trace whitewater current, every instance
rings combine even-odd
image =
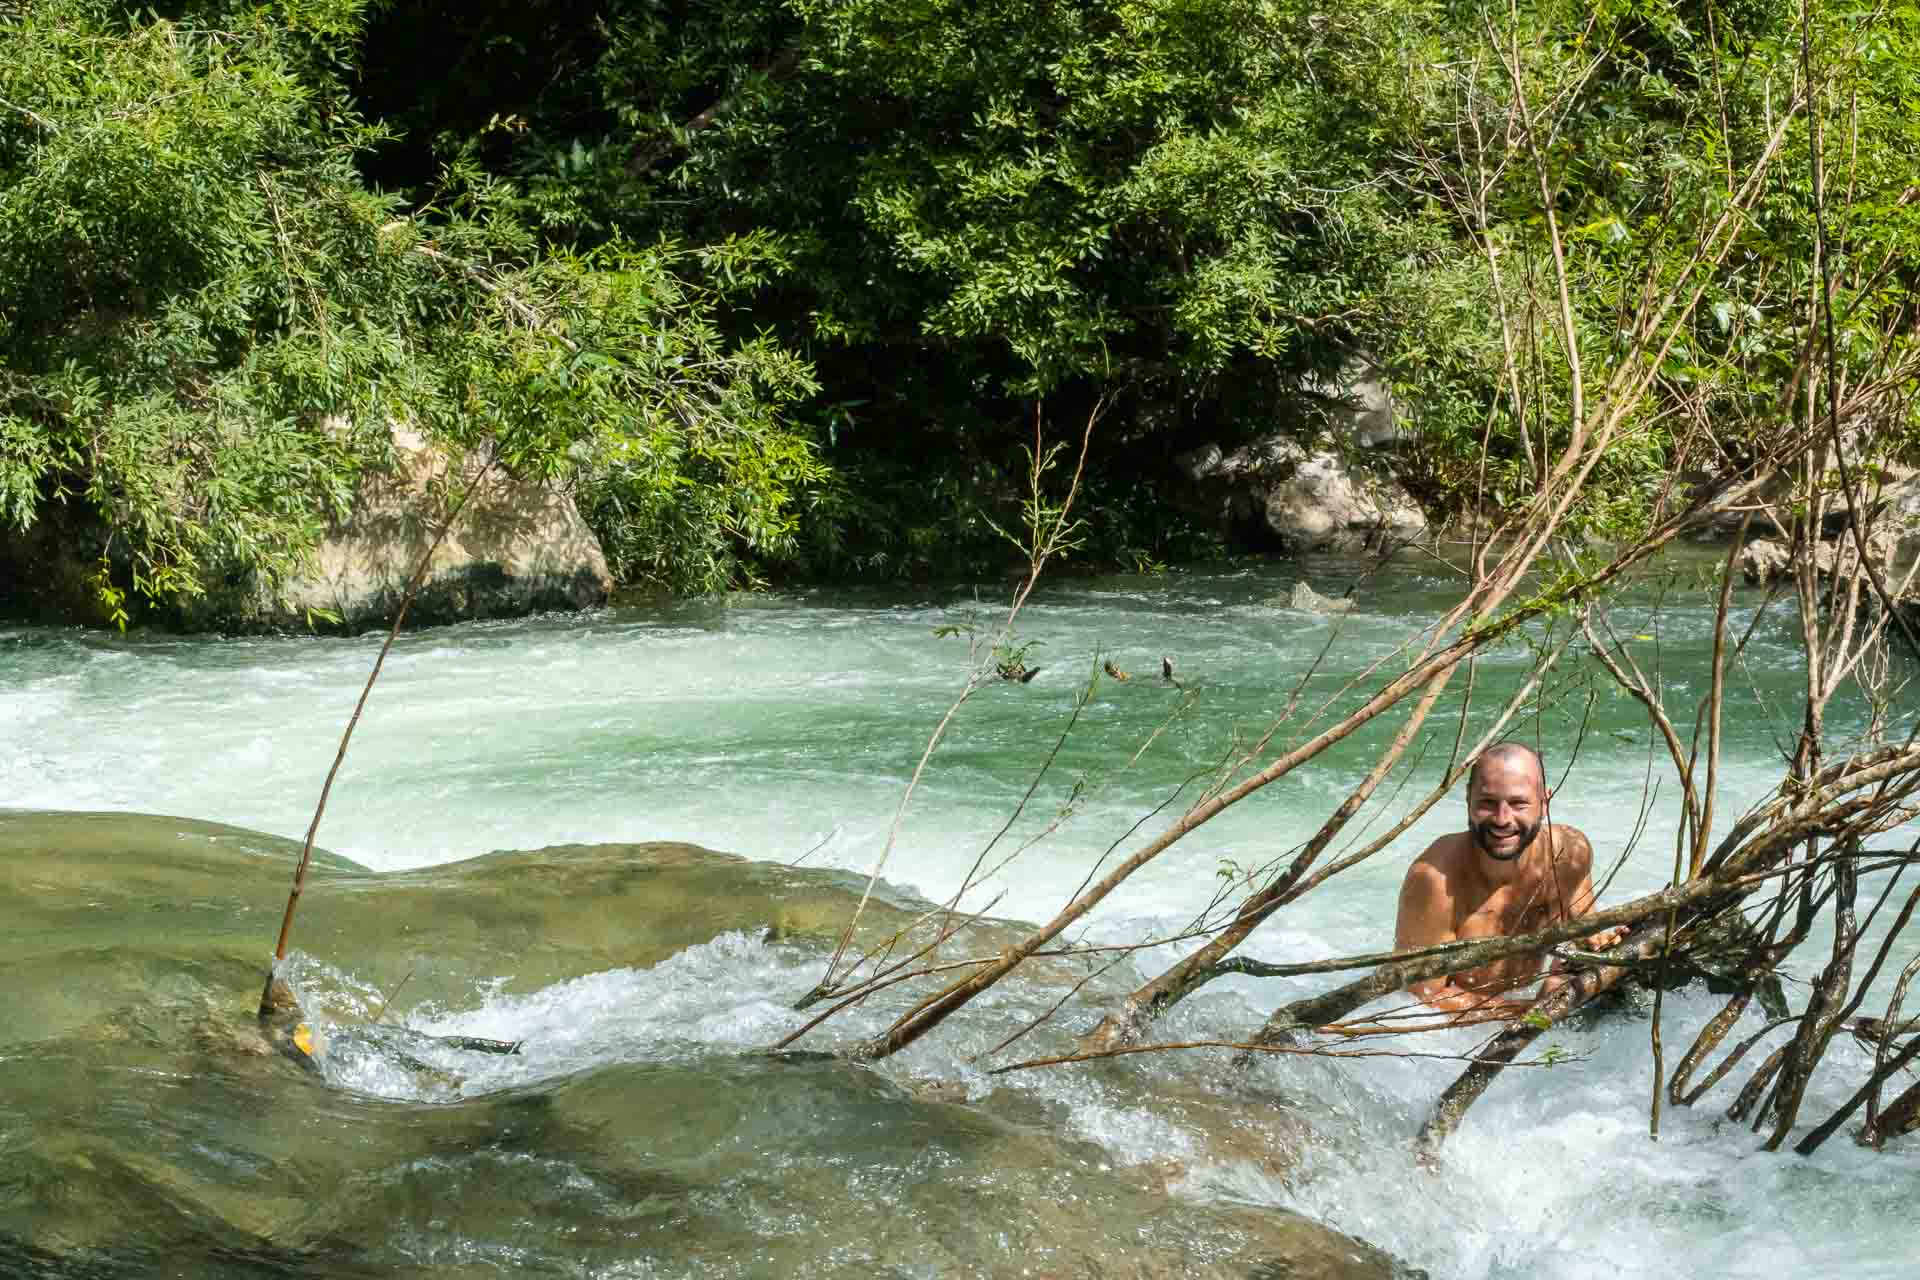
[[[1294,711],[1273,741],[1296,741],[1354,702],[1353,676],[1394,656],[1456,587],[1443,569],[1404,565],[1360,584],[1344,617],[1288,608],[1297,565],[1071,582],[1040,593],[1019,624],[1032,682],[991,682],[958,711],[903,814],[900,801],[933,729],[961,689],[970,645],[1003,607],[985,592],[820,593],[629,605],[594,615],[459,626],[404,635],[386,665],[327,808],[319,844],[379,871],[432,866],[488,852],[559,844],[677,840],[763,860],[868,871],[892,838],[884,878],[928,899],[951,896],[1054,755],[991,861],[1025,847],[965,900],[1014,920],[1050,917],[1110,847],[1158,830],[1218,767]],[[1603,1029],[1556,1032],[1559,1065],[1508,1072],[1473,1112],[1436,1171],[1417,1165],[1409,1141],[1459,1062],[1407,1057],[1262,1063],[1275,1087],[1312,1100],[1315,1135],[1299,1172],[1283,1179],[1247,1165],[1189,1176],[1182,1194],[1303,1211],[1441,1277],[1913,1275],[1906,1208],[1920,1189],[1920,1146],[1872,1154],[1839,1137],[1812,1159],[1762,1153],[1748,1128],[1721,1119],[1730,1086],[1693,1109],[1667,1108],[1658,1142],[1648,1139],[1647,1021],[1628,1015]],[[0,629],[0,805],[164,813],[299,837],[380,638],[125,638],[65,628]],[[649,970],[616,970],[515,997],[484,994],[421,1025],[437,1033],[533,1035],[540,1049],[487,1086],[561,1074],[665,1035],[694,1045],[757,1047],[795,1024],[768,991],[800,980],[793,955],[756,938],[728,934]],[[1557,784],[1552,815],[1589,833],[1613,902],[1663,884],[1671,865],[1677,810],[1642,717],[1573,649],[1512,735],[1540,743]],[[1309,835],[1356,782],[1392,725],[1379,725],[1220,817],[1135,877],[1094,916],[1083,935],[1099,942],[1176,929],[1241,870],[1276,859]],[[1406,861],[1463,817],[1455,795],[1384,853],[1275,916],[1243,950],[1268,961],[1299,961],[1385,948]],[[1766,797],[1797,718],[1794,619],[1761,618],[1730,703],[1725,818]],[[1705,688],[1710,596],[1682,580],[1612,617],[1678,705],[1691,706]],[[1168,1031],[1237,1038],[1274,1006],[1342,979],[1235,979],[1181,1008]],[[1155,1159],[1179,1139],[1149,1104],[1071,1098],[1076,1130],[1127,1163]],[[1378,832],[1435,782],[1461,726],[1458,687],[1360,825]],[[1473,715],[1498,706],[1535,652],[1518,643],[1491,652],[1474,674]],[[1865,1074],[1866,1055],[1844,1043],[1816,1078],[1804,1116],[1825,1116]],[[902,1070],[986,1089],[976,1065],[929,1040]],[[1722,1001],[1692,989],[1667,1000],[1669,1057]],[[1304,566],[1315,589],[1337,596],[1353,574],[1333,560]],[[1466,1030],[1425,1040],[1427,1052],[1466,1052],[1479,1040]],[[1834,718],[1842,741],[1864,714],[1844,699]],[[1074,713],[1100,663],[1130,675],[1110,678]],[[1141,977],[1167,962],[1164,950],[1142,959]]]

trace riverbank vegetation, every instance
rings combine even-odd
[[[1598,359],[1633,343],[1648,287],[1703,286],[1592,467],[1558,531],[1625,536],[1654,527],[1677,499],[1759,457],[1788,388],[1804,387],[1806,301],[1821,260],[1807,182],[1805,113],[1795,110],[1796,8],[1787,4],[1310,5],[1286,0],[658,4],[579,0],[473,5],[414,0],[143,4],[61,0],[0,8],[0,491],[9,571],[23,581],[75,546],[98,595],[136,607],[291,573],[406,421],[452,451],[497,446],[508,470],[572,488],[621,579],[697,591],[777,577],[914,576],[1000,570],[1026,495],[1024,454],[1035,405],[1062,423],[1106,407],[1083,474],[1081,563],[1148,567],[1221,548],[1225,530],[1188,501],[1176,457],[1277,434],[1358,452],[1332,412],[1357,369],[1390,388],[1402,439],[1383,458],[1435,512],[1518,512],[1553,487],[1551,463],[1582,428]],[[1829,216],[1840,300],[1833,356],[1856,376],[1904,334],[1912,229],[1911,15],[1875,11],[1876,44],[1848,48]],[[1839,42],[1867,11],[1822,4],[1816,39]],[[1556,86],[1529,112],[1511,109],[1514,73]],[[1779,163],[1749,192],[1741,164],[1771,140]],[[1735,208],[1711,262],[1693,250]],[[1909,436],[1862,467],[1911,459]]]

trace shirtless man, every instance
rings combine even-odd
[[[1437,839],[1409,868],[1399,896],[1395,949],[1424,947],[1452,941],[1523,934],[1592,912],[1596,896],[1590,878],[1592,846],[1579,829],[1550,822],[1543,766],[1534,750],[1510,741],[1488,748],[1468,776],[1469,830]],[[1512,1020],[1525,1012],[1533,1001],[1509,996],[1539,978],[1544,957],[1534,952],[1498,960],[1475,969],[1414,983],[1408,989],[1429,1007],[1449,1013],[1456,1023]],[[1606,930],[1586,940],[1590,950],[1613,945],[1626,930]]]

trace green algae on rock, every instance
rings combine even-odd
[[[1171,1163],[1127,1160],[1062,1128],[1056,1108],[1003,1088],[974,1101],[831,1056],[750,1053],[762,1019],[796,1017],[784,1005],[818,969],[865,882],[844,872],[780,867],[679,844],[578,846],[492,855],[422,871],[378,875],[331,856],[316,861],[292,979],[310,1013],[341,1018],[361,1058],[304,1073],[271,1053],[252,1020],[253,992],[297,849],[291,842],[212,824],[131,814],[0,813],[0,1152],[0,1254],[54,1274],[136,1276],[164,1263],[200,1277],[399,1276],[467,1269],[599,1275],[829,1275],[914,1261],[944,1275],[1299,1277],[1358,1280],[1394,1274],[1380,1253],[1296,1214],[1169,1193]],[[481,998],[542,1032],[512,1063],[476,1087],[431,1046],[446,1028],[433,1009],[468,1008]],[[921,917],[927,905],[882,887],[862,936],[879,939]],[[1104,1086],[1150,1099],[1155,1081],[1111,1071]],[[1228,1158],[1270,1159],[1269,1144],[1241,1137]],[[967,944],[991,950],[1004,926],[989,924]],[[1180,1115],[1227,1112],[1190,1096]]]

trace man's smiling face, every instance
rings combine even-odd
[[[1518,859],[1535,840],[1544,822],[1547,794],[1535,761],[1522,753],[1495,755],[1481,761],[1469,785],[1468,798],[1471,831],[1475,845],[1493,859],[1504,862]]]

